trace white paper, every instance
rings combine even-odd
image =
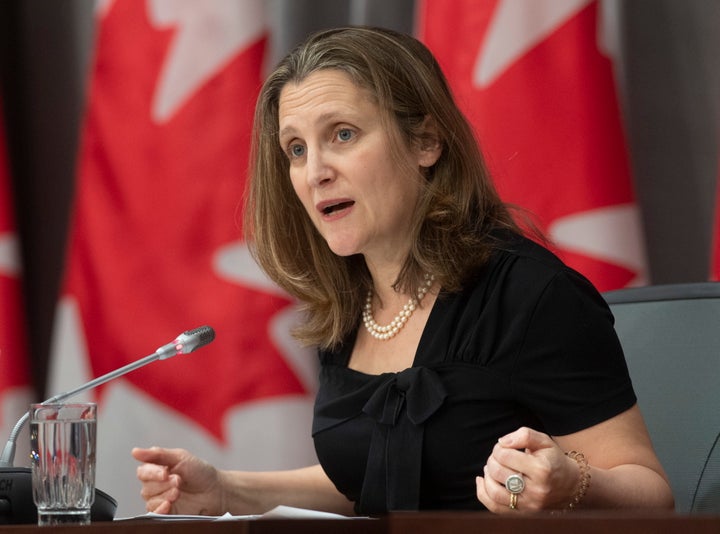
[[[176,521],[186,520],[201,521],[220,521],[251,520],[267,518],[278,519],[353,519],[350,517],[332,513],[312,510],[280,505],[263,514],[255,515],[234,515],[227,513],[220,516],[194,515],[166,514],[148,513],[136,516],[123,518],[116,518],[115,521],[141,520]]]

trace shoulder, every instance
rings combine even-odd
[[[494,251],[486,266],[481,269],[470,283],[476,282],[480,279],[497,278],[502,279],[511,278],[522,286],[532,285],[536,287],[551,283],[555,279],[566,279],[572,283],[592,287],[592,283],[583,275],[566,264],[547,247],[522,235],[506,232],[498,235],[495,244]]]
[[[609,313],[609,309],[601,295],[590,281],[580,273],[567,265],[547,247],[521,235],[507,233],[501,235],[496,241],[494,251],[488,262],[468,279],[462,294],[472,301],[482,300],[482,308],[493,302],[510,313],[525,309],[525,313],[532,314],[541,306],[545,309],[576,303],[575,308],[581,303],[604,314]]]
[[[571,270],[564,262],[547,247],[527,237],[516,234],[505,234],[498,240],[494,256],[495,261],[512,261],[515,268],[540,277],[551,277],[560,272]]]

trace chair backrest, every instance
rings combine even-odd
[[[720,282],[652,286],[611,291],[603,293],[616,319],[616,329],[623,347],[639,404],[659,458],[667,473],[674,493],[677,513],[720,513]]]

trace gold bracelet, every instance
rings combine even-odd
[[[580,503],[584,497],[588,488],[589,488],[591,478],[589,465],[583,453],[572,451],[564,453],[567,456],[576,462],[580,471],[580,480],[576,491],[567,507],[570,510],[575,509]]]

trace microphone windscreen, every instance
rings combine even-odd
[[[193,337],[196,341],[189,352],[191,352],[212,342],[215,338],[215,332],[213,328],[206,325],[184,332],[184,336],[185,335]]]

